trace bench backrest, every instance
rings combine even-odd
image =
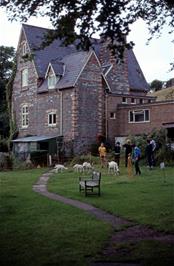
[[[92,174],[92,179],[95,180],[100,181],[101,177],[101,173],[96,171],[93,171]]]

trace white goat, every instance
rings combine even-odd
[[[93,165],[92,167],[91,163],[85,162],[83,164],[83,169],[89,171],[93,169]]]
[[[55,173],[62,172],[63,172],[63,170],[69,169],[63,165],[59,164],[56,164],[53,170],[54,170]]]
[[[83,172],[84,168],[83,170],[83,165],[79,164],[75,164],[73,167],[73,169],[77,172]]]
[[[118,166],[118,164],[114,161],[110,161],[112,162],[108,162],[108,174],[110,171],[110,174],[113,170],[113,174],[114,173],[118,175],[120,172]]]

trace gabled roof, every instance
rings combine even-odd
[[[48,33],[48,29],[39,27],[32,26],[24,24],[22,26],[24,31],[27,38],[28,44],[30,48],[31,52],[32,50],[34,54],[34,59],[36,67],[37,72],[39,77],[44,78],[47,68],[49,63],[56,58],[60,60],[65,56],[72,53],[77,51],[75,45],[71,45],[66,47],[62,46],[62,41],[58,39],[54,40],[49,46],[47,46],[43,49],[39,49],[45,39],[46,34]]]
[[[75,86],[75,84],[81,71],[87,62],[91,54],[91,52],[84,52],[80,51],[82,52],[78,52],[70,54],[64,57],[63,56],[62,63],[66,66],[66,70],[62,79],[60,79],[56,86],[56,88],[60,89],[62,88],[71,87]]]
[[[59,77],[64,75],[65,70],[65,66],[63,62],[59,61],[52,60],[49,64],[47,68],[46,75],[45,73],[45,78],[47,78],[48,74],[48,73],[50,69],[51,68],[54,74],[54,75],[59,76]]]
[[[45,47],[42,49],[38,49],[41,45],[45,39],[46,34],[48,33],[49,29],[23,24],[22,27],[25,33],[30,50],[34,52],[34,60],[37,73],[40,78],[44,78],[49,64],[50,62],[55,72],[57,75],[61,75],[65,69],[64,68],[63,64],[65,64],[66,71],[65,72],[65,80],[61,79],[59,82],[58,87],[62,86],[62,88],[73,84],[82,65],[81,62],[86,59],[87,52],[77,50],[75,43],[67,46],[63,46],[61,40],[59,39],[54,40],[50,45]],[[149,86],[147,82],[132,50],[127,50],[127,63],[128,61],[127,71],[129,86],[131,90],[144,91],[149,91]],[[98,58],[100,53],[102,43],[99,39],[93,39],[93,48],[96,54]],[[107,74],[109,79],[109,73],[106,67],[103,72],[104,75]],[[108,60],[108,64],[110,64],[109,59]],[[117,73],[114,74],[117,75]]]
[[[75,86],[76,82],[77,81],[80,74],[83,69],[88,61],[88,60],[93,52],[92,51],[88,52],[81,52],[83,51],[74,53],[71,54],[66,56],[62,59],[61,63],[66,66],[66,71],[65,71],[63,76],[60,78],[55,87],[55,88],[60,89],[68,88],[73,87]],[[40,93],[48,91],[48,86],[47,81],[46,79],[38,90]]]
[[[150,88],[148,84],[140,67],[134,54],[133,49],[132,51],[131,49],[127,51],[128,70],[128,78],[130,89],[134,90],[145,91],[149,91]]]
[[[55,60],[53,60],[49,63],[51,64],[56,75],[57,76],[63,76],[65,71],[65,64],[63,62]]]

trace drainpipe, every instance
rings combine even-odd
[[[105,94],[105,132],[106,140],[108,137],[108,96],[109,95]]]
[[[60,91],[60,136],[63,136],[63,93],[64,92]]]

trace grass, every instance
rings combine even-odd
[[[159,230],[171,232],[174,231],[173,224],[174,211],[173,207],[174,199],[173,193],[174,177],[174,169],[167,167],[164,171],[158,168],[150,170],[145,167],[142,167],[142,175],[129,178],[127,174],[127,169],[121,166],[121,172],[120,176],[108,175],[107,171],[102,169],[101,197],[84,197],[84,194],[80,194],[78,190],[78,180],[79,174],[73,172],[72,170],[62,173],[55,174],[49,183],[49,190],[62,195],[90,203],[100,208],[109,212],[134,221],[143,224],[151,226]],[[98,170],[101,170],[98,165]]]
[[[75,173],[70,170],[67,172],[56,174],[54,176],[49,183],[49,190],[59,194],[93,204],[94,205],[109,212],[139,223],[148,225],[162,231],[174,232],[174,225],[173,220],[174,214],[174,210],[173,206],[174,202],[174,168],[170,167],[166,168],[165,172],[157,167],[152,170],[142,166],[142,176],[134,176],[130,179],[127,175],[127,169],[121,166],[121,172],[120,176],[108,175],[107,171],[102,169],[101,197],[86,197],[78,192],[78,178],[79,174]],[[101,171],[98,165],[97,169]]]
[[[97,254],[102,259],[100,252],[112,233],[111,228],[106,224],[96,219],[83,211],[59,202],[52,201],[32,191],[32,186],[46,169],[37,169],[33,170],[6,172],[0,172],[0,224],[1,228],[0,235],[0,266],[49,266],[70,265],[85,266],[89,260]],[[64,173],[54,174],[49,183],[49,190],[76,199],[87,202],[110,212],[140,223],[145,224],[163,231],[173,232],[173,185],[174,169],[167,167],[164,173],[158,167],[151,171],[142,166],[142,175],[130,178],[127,177],[127,170],[121,165],[121,172],[120,176],[108,175],[106,170],[102,170],[101,197],[94,196],[86,197],[78,192],[78,180],[79,174],[73,172],[71,167]],[[173,249],[164,243],[160,243],[145,241],[140,241],[142,242],[133,246],[124,244],[121,248],[127,252],[127,257],[124,252],[110,259],[121,261],[130,261],[143,260],[145,265],[170,265],[166,263]],[[115,249],[120,249],[116,242]],[[96,169],[101,170],[98,164]]]
[[[0,266],[36,266],[82,265],[86,265],[87,261],[86,258],[94,256],[98,250],[100,250],[103,243],[107,238],[110,231],[110,227],[101,222],[94,219],[81,210],[47,199],[32,191],[32,184],[35,183],[39,176],[42,174],[43,170],[38,169],[34,170],[7,172],[0,172],[0,233]]]

